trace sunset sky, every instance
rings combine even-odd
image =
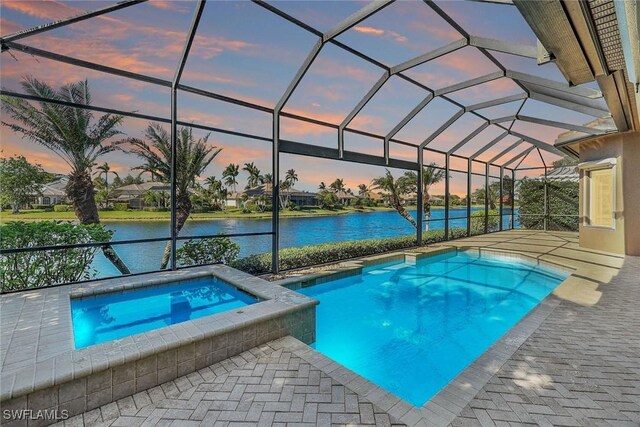
[[[181,83],[273,108],[318,38],[263,8],[247,1],[208,1]],[[18,41],[23,44],[117,68],[171,80],[173,76],[194,10],[195,2],[154,0]],[[365,53],[390,67],[463,37],[421,1],[397,1],[339,36],[338,40]],[[1,76],[2,88],[21,92],[20,79],[27,73],[56,87],[88,78],[94,105],[169,117],[169,89],[9,51],[2,53]],[[339,124],[382,74],[382,70],[333,45],[327,43],[283,110]],[[537,43],[534,35],[514,6],[460,1],[438,1],[438,5],[472,35],[531,45]],[[271,115],[191,94],[179,93],[179,120],[271,137]],[[394,75],[350,124],[350,128],[386,135],[428,93]],[[0,14],[0,32],[4,35],[107,5],[100,1],[26,1],[2,0]],[[436,89],[499,70],[475,48],[467,47],[407,71],[407,75],[427,86]],[[314,191],[320,181],[329,182],[341,177],[355,191],[356,186],[384,173],[384,168],[282,155],[282,172],[294,167],[301,181],[295,187]],[[213,133],[208,142],[224,149],[204,175],[220,176],[225,164],[253,162],[264,172],[271,172],[271,143]],[[324,32],[366,4],[362,1],[275,1],[270,4]],[[459,109],[444,99],[435,99],[395,137],[417,145]],[[21,154],[52,172],[67,173],[69,168],[45,148],[22,139],[3,126],[0,132],[3,156]],[[337,130],[285,118],[282,119],[281,138],[329,147],[337,147]],[[453,100],[468,105],[522,92],[513,81],[504,78],[449,94]],[[588,123],[592,117],[528,99],[521,114],[575,124]],[[535,60],[496,53],[495,57],[508,68],[567,83],[554,64],[538,66]],[[447,151],[483,122],[468,112],[429,145]],[[344,149],[383,156],[382,141],[346,132]],[[562,129],[519,122],[512,129],[552,144]],[[116,151],[103,157],[118,173],[126,175],[140,160]],[[462,155],[472,154],[503,131],[491,125],[458,152]],[[489,119],[515,114],[523,101],[519,101],[478,111]],[[125,136],[142,137],[147,121],[126,118],[121,130]],[[415,160],[416,149],[392,144],[391,157]],[[517,140],[510,135],[478,158],[488,160]],[[460,195],[466,192],[464,174],[452,178],[451,191]],[[521,167],[541,166],[539,156],[531,154]],[[445,162],[441,155],[425,154],[426,161]],[[546,161],[557,160],[556,156],[543,152]],[[467,168],[465,163],[457,161],[453,165]],[[521,143],[520,152],[531,145]],[[242,186],[247,174],[240,175]]]

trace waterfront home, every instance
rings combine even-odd
[[[171,186],[167,183],[149,181],[141,184],[131,184],[114,189],[111,194],[112,201],[118,203],[128,203],[130,208],[139,209],[149,206],[155,206],[155,203],[151,204],[145,201],[145,193],[149,192],[153,193],[168,200],[171,190]]]

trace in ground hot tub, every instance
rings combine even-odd
[[[71,299],[71,306],[75,348],[81,348],[113,340],[218,313],[236,309],[258,302],[258,298],[243,291],[214,277],[196,279],[109,293],[100,294],[93,296]]]

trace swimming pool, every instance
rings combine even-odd
[[[256,298],[243,292],[232,286],[225,283],[214,277],[208,277],[176,283],[142,288],[116,293],[107,293],[91,297],[75,298],[71,300],[71,306],[75,348],[80,348],[120,338],[217,313],[234,309],[258,302]]]
[[[321,301],[317,310],[316,350],[416,406],[424,404],[546,297],[567,277],[568,273],[518,259],[462,251],[437,255],[420,260],[414,265],[404,262],[389,263],[365,269],[362,274],[311,286],[297,291]]]

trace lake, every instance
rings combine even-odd
[[[290,218],[280,218],[280,247],[285,248],[339,241],[394,237],[416,233],[414,227],[395,211],[380,211],[329,216],[321,216]],[[240,233],[269,232],[271,228],[271,219],[253,219],[233,218],[235,219],[189,220],[181,232],[181,236]],[[117,252],[134,273],[157,270],[164,250],[165,242],[113,246]],[[110,222],[104,221],[106,228],[114,231],[113,240],[128,240],[170,237],[170,223],[166,221],[152,221]],[[271,235],[232,238],[241,246],[240,257],[271,251]],[[93,265],[100,277],[118,275],[117,271],[100,252],[96,256]],[[450,209],[450,227],[466,228],[466,207]],[[444,209],[433,209],[430,229],[444,229]],[[510,217],[504,217],[504,228],[508,227]],[[473,212],[482,208],[472,208]],[[410,213],[415,217],[415,211]]]

